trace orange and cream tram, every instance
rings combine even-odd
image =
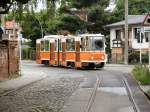
[[[38,39],[36,43],[36,62],[39,64],[44,64],[54,66],[59,66],[77,68],[88,68],[92,69],[96,68],[100,68],[104,67],[106,61],[105,46],[105,40],[103,35],[99,34],[84,34],[76,36],[70,35],[65,36],[61,35],[53,35],[45,36],[44,39]]]

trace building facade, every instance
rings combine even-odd
[[[129,15],[128,20],[129,29],[128,30],[128,41],[129,49],[129,53],[135,51],[140,51],[141,48],[142,53],[147,53],[148,51],[148,32],[144,32],[143,27],[143,25],[142,25],[147,15]],[[123,62],[124,58],[124,52],[125,36],[125,21],[122,21],[107,25],[106,27],[110,29],[110,43],[111,55],[111,59],[113,63],[116,63]]]

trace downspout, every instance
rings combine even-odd
[[[10,77],[10,55],[9,50],[10,52],[9,40],[7,42],[7,56],[8,60],[7,58],[8,62],[8,74]]]

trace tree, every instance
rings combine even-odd
[[[108,0],[70,0],[70,2],[71,2],[73,7],[75,7],[79,9],[84,8],[88,8],[96,4],[100,4],[98,5],[105,6],[103,5],[107,6],[109,2]]]
[[[130,0],[128,1],[129,3],[129,15],[139,15],[147,13],[149,10],[150,12],[150,6],[149,8],[150,4],[150,0]],[[124,0],[118,0],[117,3],[117,5],[115,9],[112,14],[111,18],[114,22],[117,21],[125,19],[124,18],[124,11],[125,13],[124,4]]]
[[[0,5],[1,9],[0,10],[0,14],[3,14],[8,13],[8,12],[10,8],[13,4],[15,2],[17,2],[22,4],[26,4],[29,0],[1,0]]]
[[[57,34],[58,32],[63,30],[64,31],[68,31],[73,34],[77,32],[78,31],[82,31],[80,30],[85,29],[86,25],[86,22],[82,21],[79,17],[71,15],[66,15],[62,16],[60,18],[56,19],[55,19],[51,22],[50,22],[48,26],[49,26],[49,32],[54,32],[52,33]]]
[[[31,39],[31,47],[35,48],[36,43],[36,39],[43,37],[42,36],[41,31],[41,27],[38,20],[33,16],[33,15],[28,14],[24,15],[23,21],[24,20],[21,25],[22,29],[23,37],[29,39]]]
[[[95,33],[99,33],[106,34],[106,30],[104,28],[105,25],[109,23],[108,17],[109,15],[110,14],[103,9],[105,8],[99,5],[95,5],[97,6],[93,6],[89,12],[88,16],[88,20],[89,26],[88,27],[88,31]]]

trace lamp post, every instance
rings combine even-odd
[[[125,44],[124,57],[124,64],[128,64],[128,0],[125,0]]]

